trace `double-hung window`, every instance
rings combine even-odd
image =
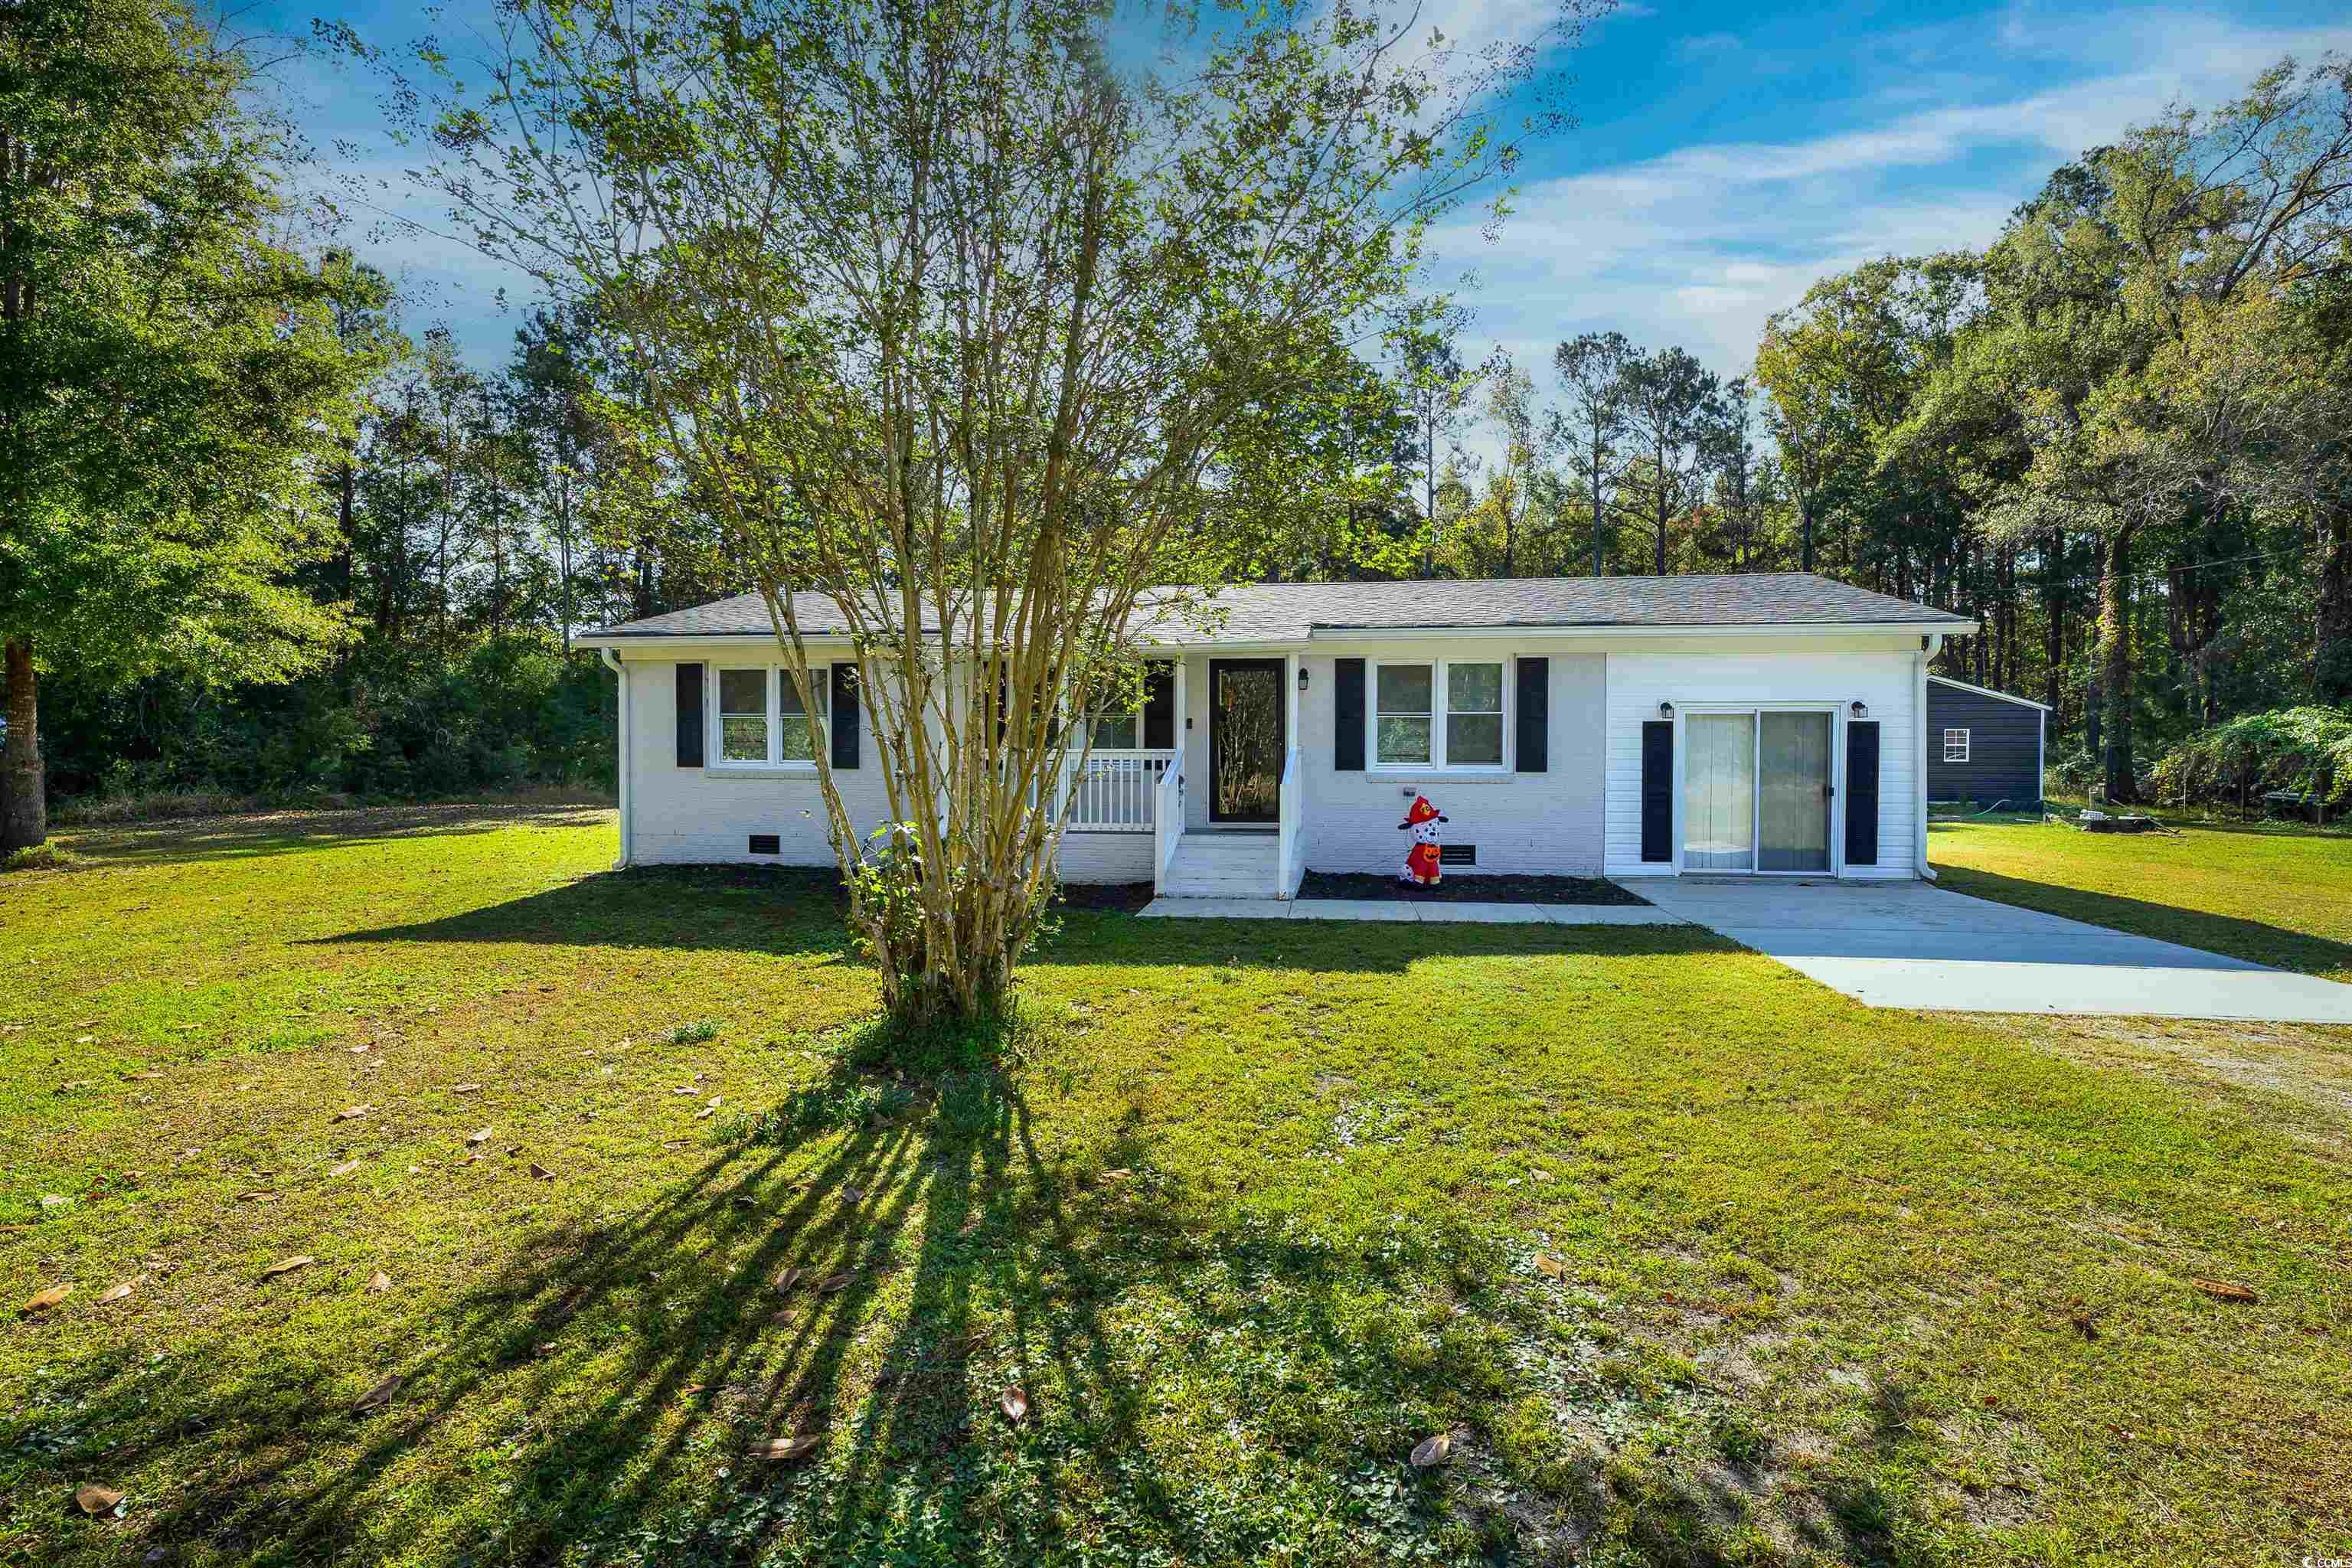
[[[790,765],[814,763],[814,729],[789,671],[778,666],[719,668],[717,683],[718,765]]]
[[[1501,770],[1505,763],[1505,665],[1499,661],[1435,660],[1424,662],[1380,662],[1375,666],[1372,713],[1374,766]]]
[[[1946,728],[1943,731],[1943,761],[1948,763],[1964,763],[1969,761],[1970,741],[1970,730],[1967,728]]]
[[[1091,747],[1096,752],[1139,750],[1140,716],[1137,713],[1097,710],[1089,715],[1091,729]]]

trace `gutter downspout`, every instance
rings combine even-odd
[[[632,862],[633,849],[632,793],[630,787],[631,756],[630,692],[628,672],[610,647],[599,649],[602,661],[617,678],[617,735],[616,785],[620,830],[620,850],[614,869],[626,868]]]
[[[1916,871],[1921,879],[1932,882],[1937,879],[1928,859],[1927,794],[1928,715],[1927,690],[1927,667],[1943,644],[1944,633],[1922,635],[1920,648],[1915,655],[1915,722],[1917,755],[1915,770],[1915,830]]]

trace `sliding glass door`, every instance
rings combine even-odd
[[[1687,871],[1826,872],[1830,869],[1832,714],[1826,711],[1764,710],[1691,713],[1684,721],[1684,869]]]
[[[1757,870],[1817,873],[1829,870],[1829,766],[1831,714],[1817,712],[1766,712],[1760,715],[1759,777],[1760,798]]]
[[[1756,719],[1752,713],[1697,713],[1685,720],[1685,868],[1694,870],[1752,870],[1755,865]]]

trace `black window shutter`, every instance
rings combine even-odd
[[[1366,660],[1362,658],[1339,658],[1335,660],[1334,727],[1334,771],[1363,771],[1365,767],[1365,706]]]
[[[1548,771],[1548,724],[1549,658],[1520,657],[1517,661],[1517,772],[1538,773]]]
[[[1873,866],[1878,863],[1880,725],[1875,721],[1848,723],[1847,732],[1845,831],[1844,859],[1848,865]]]
[[[1143,712],[1141,745],[1147,749],[1168,750],[1175,746],[1174,678],[1173,666],[1163,662],[1154,662],[1148,667],[1146,674],[1146,696]]]
[[[831,666],[830,766],[838,770],[856,770],[859,765],[860,742],[860,716],[856,687],[857,669],[854,663],[835,663]]]
[[[699,662],[676,665],[677,723],[676,763],[679,767],[701,767],[705,761],[704,686],[705,666]]]
[[[1672,861],[1674,724],[1669,721],[1643,723],[1641,806],[1642,814],[1642,861],[1646,862]]]

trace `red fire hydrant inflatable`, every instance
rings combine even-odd
[[[1417,795],[1399,830],[1410,830],[1413,840],[1399,879],[1404,885],[1435,887],[1441,879],[1441,866],[1439,826],[1448,821],[1426,797]]]

